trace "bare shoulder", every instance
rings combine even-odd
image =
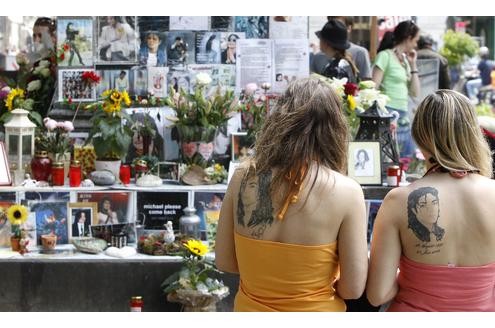
[[[364,197],[363,192],[361,185],[354,180],[336,171],[326,168],[322,168],[321,171],[322,173],[319,179],[320,184],[323,184],[324,191],[330,194],[338,194],[346,198],[350,198],[352,199]]]

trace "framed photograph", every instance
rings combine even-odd
[[[67,202],[49,202],[33,201],[29,202],[30,212],[35,213],[36,231],[36,236],[37,244],[41,246],[41,235],[57,235],[57,245],[62,244],[67,244],[69,241],[68,222],[67,215]]]
[[[177,192],[165,191],[167,192],[137,192],[137,219],[141,225],[143,225],[145,229],[156,229],[163,230],[167,221],[172,221],[174,230],[179,230],[179,219],[184,214],[183,209],[189,205],[189,192],[185,191]]]
[[[10,186],[12,183],[9,165],[6,153],[5,146],[4,142],[0,142],[0,186]]]
[[[78,237],[89,236],[91,235],[90,226],[93,221],[92,219],[97,213],[98,204],[95,202],[87,202],[83,203],[69,203],[69,214],[68,216],[70,219],[69,223],[71,227],[70,231],[70,237]]]
[[[233,30],[233,16],[211,16],[210,27],[211,25],[211,30],[216,31],[229,31]]]
[[[126,69],[121,69],[117,70],[112,70],[112,79],[114,88],[121,92],[125,90],[129,93],[130,93],[130,71]]]
[[[132,162],[136,157],[152,155],[158,158],[158,160],[164,160],[164,145],[163,124],[165,120],[160,112],[160,108],[127,108],[125,110],[127,114],[131,116],[136,126],[145,126],[145,115],[148,115],[148,120],[146,125],[156,131],[154,138],[148,140],[144,140],[143,136],[139,134],[137,130],[133,131],[132,142],[127,153],[127,162]],[[144,149],[147,145],[149,149]]]
[[[132,90],[131,94],[139,96],[144,96],[148,94],[148,72],[146,68],[142,67],[135,67],[131,70]]]
[[[148,67],[148,92],[153,94],[154,96],[162,98],[167,96],[168,92],[167,88],[167,79],[168,67]]]
[[[167,48],[166,46],[168,65],[171,66],[175,66],[184,67],[185,64],[190,64],[194,63],[195,59],[195,37],[194,32],[188,31],[174,31],[172,32],[167,32],[166,38],[167,40]]]
[[[10,247],[11,226],[6,214],[9,207],[16,203],[16,192],[1,192],[0,195],[0,247]]]
[[[362,185],[382,185],[381,172],[381,159],[380,142],[350,142],[349,145],[348,172],[348,176],[352,178]]]
[[[92,17],[57,17],[57,49],[66,49],[63,60],[57,64],[60,67],[80,67],[93,66],[93,47],[94,41],[93,34],[94,30]]]
[[[231,134],[232,155],[232,162],[240,162],[246,159],[251,155],[253,151],[250,147],[252,146],[248,138],[247,132],[236,132]]]
[[[132,196],[131,192],[81,192],[77,194],[77,202],[87,203],[88,202],[95,202],[98,204],[96,213],[92,218],[92,225],[103,225],[118,224],[132,222],[134,219],[134,215]]]
[[[201,64],[219,64],[221,61],[221,53],[220,44],[221,32],[200,31],[196,33],[196,49],[195,47],[196,55],[196,63]]]
[[[175,184],[179,184],[180,182],[179,163],[175,162],[160,162],[157,164],[158,168],[158,176],[167,182],[173,183]]]
[[[136,16],[99,16],[97,19],[98,40],[97,45],[97,62],[101,64],[124,64],[135,63],[137,59],[136,52],[137,49]]]
[[[96,89],[93,84],[83,82],[82,76],[84,72],[93,71],[86,69],[60,69],[58,73],[58,77],[59,101],[70,98],[74,101],[94,101],[96,98]]]
[[[236,64],[236,51],[237,39],[245,39],[245,32],[222,32],[221,35],[221,64]]]

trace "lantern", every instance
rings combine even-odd
[[[399,155],[397,141],[393,139],[390,130],[390,122],[393,117],[393,115],[384,112],[380,110],[377,102],[376,101],[364,112],[357,115],[360,117],[360,125],[356,136],[355,141],[379,141],[381,150],[381,163],[382,181],[386,176],[386,167],[392,163],[399,165]]]
[[[200,239],[200,233],[199,229],[200,225],[200,221],[201,221],[199,216],[195,214],[197,210],[193,207],[187,207],[183,209],[185,214],[180,217],[179,224],[180,233],[184,236],[188,236],[196,239]]]
[[[4,125],[5,129],[7,154],[13,172],[15,185],[20,185],[24,179],[24,169],[26,165],[29,165],[34,153],[34,137],[36,125],[29,120],[28,116],[29,112],[23,109],[15,109],[11,111],[13,117]]]

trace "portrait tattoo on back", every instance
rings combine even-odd
[[[408,227],[421,242],[416,245],[419,249],[417,252],[422,255],[431,254],[440,252],[440,247],[443,245],[442,240],[446,230],[439,226],[438,223],[440,216],[439,199],[438,190],[431,187],[422,187],[411,192],[408,197],[407,208],[408,206]],[[436,243],[431,243],[431,237],[432,233],[436,240]]]

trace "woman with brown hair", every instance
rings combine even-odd
[[[495,311],[495,222],[492,217],[495,210],[495,181],[491,180],[492,172],[490,149],[479,128],[475,111],[468,98],[452,90],[439,90],[424,99],[419,106],[412,124],[412,136],[425,157],[428,170],[424,177],[407,186],[394,189],[386,197],[378,213],[374,227],[371,251],[370,269],[367,288],[368,299],[376,306],[394,299],[388,311]]]
[[[240,285],[235,302],[235,311],[345,311],[346,307],[343,299],[359,298],[364,290],[367,270],[367,254],[365,204],[361,186],[344,175],[347,167],[348,129],[339,98],[331,87],[315,78],[305,78],[291,83],[260,131],[255,146],[255,155],[236,170],[228,187],[221,210],[216,242],[216,262],[219,269],[240,274]]]

